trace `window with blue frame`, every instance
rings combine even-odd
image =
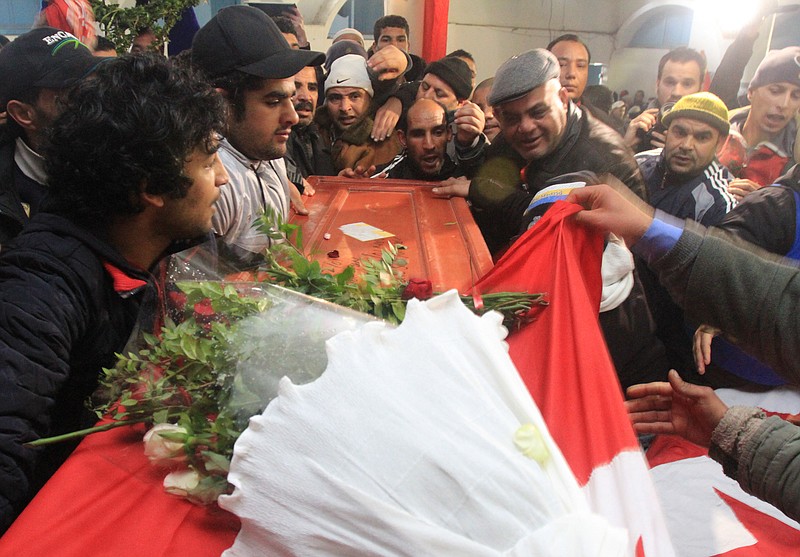
[[[776,15],[769,48],[772,49],[781,49],[790,46],[795,46],[800,45],[800,9],[786,13],[780,13]]]
[[[654,9],[639,27],[627,47],[671,49],[681,46],[688,46],[694,13],[692,9],[682,6],[667,6],[660,8]]]
[[[333,21],[328,33],[328,38],[332,38],[335,33],[344,28],[354,28],[361,32],[366,39],[372,38],[374,25],[375,21],[384,16],[384,2],[380,0],[347,0],[342,6]]]
[[[3,0],[0,4],[0,34],[9,35],[18,35],[29,31],[40,8],[40,0]]]

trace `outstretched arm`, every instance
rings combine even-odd
[[[727,407],[710,387],[699,386],[683,381],[676,370],[670,370],[668,378],[670,382],[663,382],[635,385],[627,390],[628,400],[624,403],[637,433],[666,434],[679,435],[694,443],[706,447],[710,447],[712,433],[727,411]]]

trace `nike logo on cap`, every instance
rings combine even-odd
[[[347,77],[345,78],[337,79],[336,82],[338,84],[342,83],[349,80],[351,78]]]

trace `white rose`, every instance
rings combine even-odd
[[[194,502],[204,504],[210,504],[216,501],[219,496],[224,490],[225,482],[215,482],[203,481],[199,473],[192,469],[171,472],[165,477],[163,485],[166,492],[175,495],[186,498]]]
[[[184,450],[184,446],[182,442],[170,440],[160,434],[165,433],[173,433],[186,434],[187,432],[183,427],[167,423],[156,424],[156,425],[145,434],[144,439],[145,448],[144,452],[151,462],[155,464],[164,464],[171,465],[175,463],[183,462],[187,459]]]
[[[165,491],[171,494],[186,497],[192,493],[198,486],[200,479],[199,474],[194,470],[189,469],[185,470],[175,471],[168,474],[164,479],[163,484]]]

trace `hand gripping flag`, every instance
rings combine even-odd
[[[650,557],[674,554],[648,467],[626,413],[621,390],[598,320],[602,283],[600,270],[603,248],[603,237],[577,224],[569,217],[580,210],[579,206],[557,200],[551,209],[509,249],[492,270],[479,281],[474,290],[480,292],[513,291],[545,292],[550,305],[539,312],[532,321],[509,335],[510,356],[540,409],[551,432],[587,496],[591,509],[607,518],[612,524],[628,528],[632,553]]]

